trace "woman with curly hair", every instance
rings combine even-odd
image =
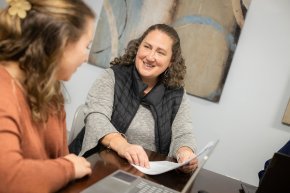
[[[61,88],[61,81],[68,80],[76,69],[88,59],[88,47],[92,41],[95,16],[91,9],[81,0],[7,0],[8,6],[0,12],[0,134],[0,193],[49,193],[57,191],[72,180],[91,174],[90,163],[83,158],[68,153],[64,106],[64,99]]]
[[[193,132],[189,106],[183,86],[183,82],[186,70],[184,60],[181,54],[180,40],[176,31],[171,27],[165,24],[155,24],[147,29],[142,36],[129,42],[124,55],[116,58],[111,63],[111,68],[107,69],[102,77],[95,82],[90,90],[87,98],[85,111],[86,117],[85,133],[82,148],[81,154],[93,148],[99,143],[117,152],[120,156],[125,158],[131,163],[145,167],[150,167],[147,155],[143,148],[151,150],[177,158],[178,162],[182,162],[195,156],[196,146]],[[180,169],[185,172],[192,172],[197,166],[197,159],[194,159],[187,165]]]

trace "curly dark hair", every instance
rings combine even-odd
[[[168,35],[173,41],[172,49],[171,66],[163,73],[159,76],[160,80],[165,86],[173,88],[178,88],[184,86],[184,80],[186,69],[185,62],[181,52],[180,39],[178,34],[174,28],[166,24],[156,24],[151,26],[144,32],[142,36],[136,39],[131,40],[128,44],[125,50],[125,54],[119,57],[117,57],[109,63],[112,65],[133,65],[135,60],[135,59],[139,46],[144,39],[151,31],[158,30]]]

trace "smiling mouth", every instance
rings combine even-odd
[[[146,66],[144,67],[151,68],[155,67],[155,65],[150,64],[146,62],[144,62],[142,63]]]

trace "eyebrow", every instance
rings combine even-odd
[[[157,47],[157,50],[160,50],[164,52],[165,53],[167,53],[166,49],[159,47]],[[150,45],[151,47],[153,46],[149,43],[145,41],[144,42],[144,43]]]

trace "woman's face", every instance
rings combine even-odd
[[[68,43],[68,44],[65,49],[63,55],[60,60],[59,67],[57,75],[57,79],[66,81],[70,79],[71,76],[81,64],[87,62],[89,55],[90,44],[91,44],[93,36],[93,29],[94,21],[93,19],[89,19],[88,18],[86,27],[85,32],[80,38],[77,42],[72,43]]]
[[[148,34],[141,43],[138,49],[135,60],[135,64],[138,71],[142,79],[146,83],[156,83],[160,74],[161,74],[171,65],[172,49],[173,40],[164,32],[157,30],[155,30],[148,33]]]

